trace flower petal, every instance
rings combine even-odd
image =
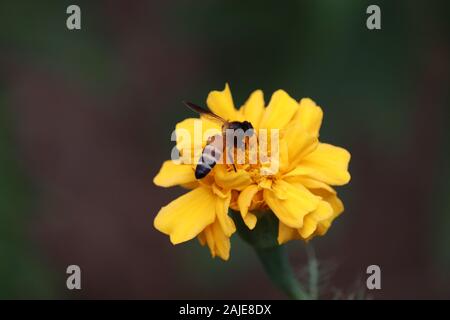
[[[248,228],[252,230],[255,226],[257,222],[257,217],[253,214],[248,211],[252,203],[254,196],[258,193],[259,189],[258,185],[253,184],[246,187],[239,195],[238,200],[238,204],[241,215],[244,221]]]
[[[223,91],[214,91],[210,92],[207,98],[207,104],[209,108],[212,112],[226,120],[237,120],[238,113],[234,106],[233,99],[228,84],[226,84]]]
[[[350,159],[350,153],[345,149],[328,144],[320,143],[319,144],[316,150],[309,154],[301,160],[296,168],[291,173],[291,175],[304,175],[331,185],[344,185],[350,181],[350,175],[348,171],[348,166]]]
[[[298,103],[292,98],[283,90],[277,90],[272,96],[268,106],[265,111],[264,115],[262,119],[259,127],[268,129],[272,128],[277,129],[283,129],[289,122],[297,111],[298,109]]]
[[[333,214],[333,210],[330,204],[325,201],[321,201],[318,206],[316,210],[306,215],[304,219],[304,223],[302,227],[297,229],[289,227],[280,221],[279,223],[278,242],[280,245],[292,240],[301,239],[305,240],[309,240],[315,235],[319,235],[322,230],[327,230],[331,223],[330,218],[332,221]]]
[[[317,106],[315,102],[309,98],[303,98],[299,103],[299,107],[297,112],[293,118],[292,123],[298,124],[303,127],[306,131],[312,135],[317,137],[319,136],[319,132],[321,125],[323,116],[323,112],[321,108]]]
[[[332,213],[327,217],[323,215],[321,219],[315,218],[316,221],[318,221],[316,230],[313,235],[309,236],[309,239],[316,235],[323,235],[326,233],[334,219],[338,217],[344,210],[343,202],[337,197],[337,193],[333,188],[326,184],[317,180],[302,176],[290,176],[290,172],[289,174],[283,177],[288,182],[295,186],[302,185],[309,189],[313,194],[322,198],[322,202],[326,202],[330,205],[332,209]]]
[[[335,194],[336,192],[334,189],[327,184],[317,180],[310,178],[306,176],[296,175],[296,171],[299,171],[295,169],[282,176],[284,177],[283,178],[283,179],[288,182],[294,185],[300,184],[304,186],[308,189],[323,189],[331,193]],[[314,193],[315,193],[314,190],[310,190]]]
[[[315,234],[323,236],[327,231],[331,225],[335,218],[337,218],[344,210],[344,206],[342,202],[338,197],[335,191],[331,192],[324,189],[313,189],[313,193],[321,196],[323,200],[330,204],[333,210],[333,214],[329,218],[322,221],[318,224]]]
[[[252,230],[255,228],[257,222],[257,218],[256,215],[250,212],[248,212],[245,217],[243,217],[244,222],[249,229]]]
[[[255,129],[258,129],[261,120],[263,115],[264,115],[265,105],[263,93],[261,90],[255,90],[250,96],[243,106],[241,107],[240,111],[243,116],[243,118],[251,123]]]
[[[208,246],[210,250],[212,257],[218,256],[224,260],[228,260],[230,253],[230,248],[231,246],[229,237],[226,236],[222,229],[218,220],[215,221],[215,222],[207,227],[204,232],[204,241]],[[202,237],[198,239],[202,242]]]
[[[315,232],[318,227],[318,224],[330,218],[333,214],[333,210],[330,204],[325,201],[321,201],[318,206],[317,209],[305,216],[303,226],[298,231],[303,239],[307,239]]]
[[[281,221],[288,226],[295,228],[302,228],[304,216],[316,209],[319,203],[320,198],[314,195],[304,187],[300,185],[298,186],[294,186],[282,180],[278,180],[272,186],[272,190],[268,189],[264,189],[264,198],[267,204],[279,219]]]
[[[164,187],[171,187],[177,185],[188,185],[196,181],[194,171],[191,165],[177,164],[173,160],[169,160],[164,162],[159,172],[155,177],[153,181],[157,186]]]
[[[334,213],[334,218],[341,214],[344,210],[344,206],[342,202],[338,197],[336,194],[330,194],[327,196],[323,196],[323,199],[329,203],[333,209]]]
[[[187,241],[195,237],[207,226],[215,221],[215,212],[216,198],[209,188],[199,187],[183,195],[162,208],[157,215],[154,221],[154,225],[156,229],[166,234],[170,235],[170,239],[173,244],[176,244]]]
[[[198,181],[194,181],[189,183],[183,184],[180,185],[180,186],[186,189],[187,189],[191,190],[196,188],[200,186],[199,182]]]
[[[249,208],[252,202],[253,198],[257,193],[259,189],[258,185],[253,184],[248,186],[243,190],[241,192],[239,195],[238,200],[239,209],[243,218],[247,215],[248,211]]]
[[[227,237],[230,237],[236,230],[236,228],[234,222],[231,217],[229,217],[228,213],[230,201],[231,199],[231,192],[228,192],[227,196],[225,198],[217,197],[216,198],[216,208],[215,210],[217,218],[224,233]]]
[[[286,141],[288,148],[289,168],[293,168],[307,155],[314,151],[317,147],[319,143],[318,138],[308,132],[301,126],[296,124],[288,127],[285,132],[284,139]]]
[[[297,230],[298,229],[292,228],[284,224],[283,222],[279,221],[278,239],[277,237],[277,239],[279,244],[281,245],[289,241],[293,240],[300,239],[300,236]]]
[[[250,174],[247,171],[239,169],[237,172],[231,171],[227,171],[227,168],[223,165],[217,165],[214,169],[214,176],[216,184],[225,189],[229,190],[233,189],[237,190],[241,190],[248,186],[252,181]]]
[[[198,240],[201,245],[204,246],[206,243],[206,238],[205,231],[202,231],[197,237]]]

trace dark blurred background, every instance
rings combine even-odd
[[[283,298],[266,277],[252,250],[235,235],[229,263],[211,259],[208,251],[195,241],[173,247],[166,236],[153,229],[153,218],[161,207],[185,191],[178,188],[164,189],[155,187],[151,181],[174,146],[169,137],[176,123],[193,115],[179,103],[185,98],[203,104],[208,92],[229,82],[238,107],[253,89],[263,89],[268,102],[271,92],[282,87],[297,99],[310,96],[324,109],[325,117],[321,133],[322,140],[347,148],[352,153],[350,184],[339,189],[347,209],[325,237],[311,241],[325,273],[322,298],[351,296],[360,281],[364,287],[367,265],[378,264],[382,272],[382,290],[367,292],[373,299],[450,298],[450,197],[449,62],[449,1],[254,1],[23,1],[3,0],[0,5],[0,298]],[[66,290],[66,266],[77,263],[82,269],[82,291]],[[381,6],[382,30],[371,31],[366,28],[366,7],[372,3]],[[70,32],[66,27],[68,4],[80,5],[82,30]],[[299,242],[288,245],[292,261],[299,275],[306,261],[305,246]]]

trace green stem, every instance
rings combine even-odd
[[[288,257],[284,246],[278,244],[277,238],[278,232],[278,220],[272,212],[267,212],[259,214],[257,225],[253,230],[249,230],[243,221],[239,213],[232,211],[232,215],[236,224],[237,230],[243,240],[250,244],[256,252],[267,274],[274,284],[284,292],[289,297],[293,299],[299,299],[303,300],[310,299],[309,295],[303,288],[298,281],[290,265]]]
[[[278,247],[264,248],[254,248],[266,272],[275,285],[277,285],[289,298],[299,300],[306,300],[310,299],[309,295],[305,291],[297,280],[289,262],[287,254],[284,246],[276,246]]]

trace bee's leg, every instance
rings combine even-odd
[[[234,153],[234,148],[229,148],[227,153],[228,155],[228,157],[226,157],[232,161],[231,163],[235,172],[237,172],[237,171],[236,167],[234,163],[234,156],[233,151]]]

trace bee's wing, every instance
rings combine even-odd
[[[215,114],[210,111],[203,108],[190,102],[183,101],[184,104],[189,108],[195,112],[199,113],[202,116],[210,120],[217,121],[221,123],[221,124],[225,124],[229,122]]]

